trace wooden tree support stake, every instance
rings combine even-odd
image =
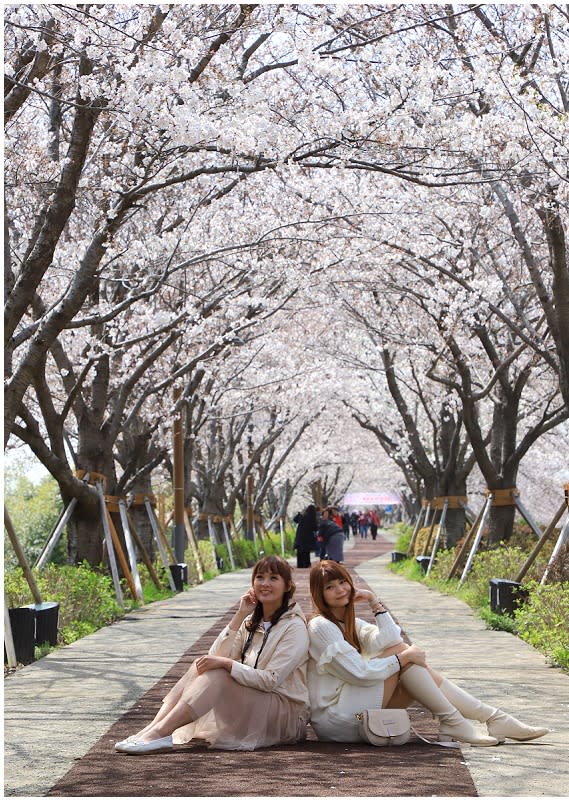
[[[225,518],[221,520],[222,522],[223,529],[226,546],[228,550],[232,570],[235,570],[235,566],[234,557],[232,551],[231,539],[230,538]]]
[[[62,511],[54,528],[36,561],[35,567],[40,570],[45,566],[58,542],[65,526],[71,517],[74,510],[78,502],[77,498],[73,497],[66,508]],[[91,473],[80,470],[75,474],[85,483],[92,484],[91,477]],[[99,475],[97,472],[93,475]],[[99,477],[104,478],[104,476]]]
[[[122,608],[124,608],[124,601],[118,571],[109,522],[102,483],[97,483],[97,490],[99,495],[100,509],[106,545],[111,569],[111,573],[115,590],[117,601]]]
[[[479,545],[490,509],[492,505],[493,496],[490,492],[487,496],[479,526],[470,552],[460,580],[458,586],[459,589],[465,581],[475,555],[478,549]]]
[[[537,537],[538,539],[542,539],[543,533],[533,520],[527,510],[523,504],[519,495],[514,495],[514,503],[521,515],[523,517]]]
[[[539,584],[544,585],[547,581],[548,575],[553,564],[561,549],[569,539],[569,518],[563,528],[558,538],[557,542],[551,555],[541,580]]]
[[[217,543],[216,540],[216,534],[213,526],[212,517],[208,515],[207,520],[208,532],[213,551],[215,557],[215,548]]]
[[[285,556],[285,544],[284,529],[283,518],[279,516],[279,527],[281,547],[281,555],[283,559]]]
[[[135,549],[131,533],[125,500],[121,499],[119,502],[119,511],[128,555],[129,559],[132,577],[135,588],[135,597],[144,604],[144,597],[141,583],[139,575]]]
[[[165,530],[162,526],[153,510],[152,506],[149,501],[149,508],[151,509],[152,517],[156,526],[163,548],[165,549],[172,564],[176,563],[175,555],[170,546]],[[172,522],[173,515],[171,515],[169,522]]]
[[[49,559],[60,538],[64,528],[71,517],[74,510],[78,502],[77,498],[73,497],[67,506],[62,512],[51,534],[38,557],[34,566],[38,569],[42,569]]]
[[[431,555],[426,574],[429,576],[436,557],[436,555],[442,536],[445,531],[446,519],[447,512],[449,505],[449,498],[445,498],[439,523],[439,529],[435,538]]]
[[[161,533],[152,507],[147,496],[144,502],[147,513],[162,562],[164,568],[172,591],[176,592],[176,586],[173,577],[169,568],[169,563],[161,538]]]
[[[4,642],[6,650],[7,660],[8,666],[14,669],[17,665],[17,660],[11,624],[6,594],[4,591]]]
[[[184,511],[184,522],[187,536],[193,555],[195,561],[198,574],[198,581],[203,584],[204,580],[204,571],[198,545],[190,518],[185,508]]]
[[[104,508],[108,526],[115,551],[125,578],[128,584],[131,595],[134,600],[138,600],[137,590],[127,559],[125,555],[111,515],[111,511],[105,499],[105,504]],[[117,499],[113,497],[111,499],[111,506]],[[118,511],[118,502],[117,509]]]
[[[436,510],[433,505],[433,512],[432,521],[430,525],[428,536],[423,549],[422,555],[426,557],[431,540],[435,524],[436,516]]]
[[[407,557],[409,557],[413,554],[413,550],[416,538],[421,525],[421,521],[423,517],[424,512],[427,513],[428,505],[422,505],[419,511],[418,517],[415,526],[408,548],[407,553]]]
[[[30,568],[23,549],[19,541],[7,509],[4,505],[4,524],[13,548],[36,604],[42,604],[42,599],[37,584]]]
[[[447,577],[447,581],[454,577],[458,569],[461,560],[477,530],[486,505],[485,501],[479,512],[456,556]]]
[[[135,541],[142,559],[148,570],[149,574],[157,589],[162,590],[162,585],[149,554],[142,541],[131,516],[127,509],[127,515],[129,522],[131,533]]]
[[[567,507],[565,500],[559,508],[550,524],[536,544],[520,571],[515,578],[515,582],[521,583],[539,553],[554,531],[557,524],[561,518]]]

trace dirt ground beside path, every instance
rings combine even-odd
[[[252,752],[216,751],[196,743],[178,747],[170,752],[136,757],[117,753],[113,744],[139,729],[153,717],[163,696],[187,669],[193,660],[206,651],[233,614],[232,610],[193,645],[162,679],[146,692],[122,718],[118,720],[87,754],[48,792],[48,796],[135,797],[215,797],[250,796],[280,797],[405,796],[476,796],[475,788],[461,751],[427,745],[414,736],[405,746],[393,748],[375,748],[367,745],[319,743],[310,728],[306,742],[292,746],[268,748]],[[393,549],[388,541],[357,540],[353,549],[346,551],[346,565],[353,570],[360,563]],[[412,723],[421,735],[436,737],[437,725],[425,709],[418,705],[410,710]],[[311,607],[308,588],[308,570],[295,570],[296,598],[307,613]],[[363,587],[368,585],[356,576],[356,584]]]

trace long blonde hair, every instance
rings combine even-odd
[[[321,560],[312,566],[310,572],[310,590],[313,603],[318,613],[338,626],[347,642],[353,646],[357,651],[361,653],[361,645],[357,633],[355,619],[354,599],[355,589],[352,577],[346,568],[337,562],[329,560]],[[334,616],[330,608],[324,600],[324,589],[327,583],[335,579],[347,581],[351,587],[351,591],[342,626]]]

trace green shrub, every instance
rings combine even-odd
[[[407,553],[413,532],[413,526],[400,522],[394,526],[393,531],[397,537],[395,543],[394,549],[399,552]]]
[[[210,540],[198,540],[198,550],[203,569],[204,576],[204,580],[210,579],[219,573],[216,560],[216,553]],[[199,582],[199,578],[197,566],[192,549],[189,547],[185,550],[184,559],[188,566],[188,580],[189,584],[195,584]]]
[[[569,670],[569,582],[540,585],[536,580],[523,585],[529,590],[529,597],[527,601],[515,610],[514,614],[518,635],[531,645],[545,654],[552,663],[565,669]]]
[[[454,594],[474,608],[489,628],[509,632],[519,636],[541,652],[554,664],[569,671],[569,582],[552,582],[542,586],[536,580],[543,572],[545,556],[541,554],[529,570],[523,586],[529,593],[529,599],[515,610],[514,617],[493,612],[490,607],[489,583],[492,578],[514,580],[527,558],[527,550],[520,546],[502,546],[495,549],[478,552],[473,560],[471,568],[462,586],[458,588],[462,572],[462,565],[455,578],[448,581],[447,576],[456,556],[456,550],[439,551],[428,579],[413,558],[389,565],[390,569],[412,580],[423,582],[445,594]]]
[[[489,629],[504,631],[515,634],[517,632],[515,620],[507,614],[501,614],[494,612],[489,608],[480,608],[479,611],[481,617],[484,621]]]
[[[59,603],[58,635],[58,644],[68,644],[85,635],[118,619],[125,613],[117,601],[111,576],[101,571],[93,569],[86,561],[76,566],[61,566],[50,564],[40,572],[34,571],[34,575],[40,594],[44,600]],[[8,607],[17,607],[33,603],[34,599],[21,568],[5,573],[5,587]]]
[[[148,569],[143,562],[138,565],[138,571],[143,591],[144,602],[149,603],[169,598],[173,596],[174,592],[170,589],[168,577],[163,566],[155,565],[155,571],[161,584],[161,588],[158,588],[150,576]]]
[[[6,472],[5,503],[20,543],[30,564],[34,564],[48,540],[55,526],[63,506],[56,481],[50,476],[45,477],[38,483],[34,483],[21,470],[26,467],[22,465]],[[60,538],[50,557],[50,562],[64,564],[66,559],[66,537],[65,532]],[[4,545],[4,569],[15,569],[18,565],[18,561],[10,541],[6,535]]]
[[[253,541],[243,538],[240,538],[232,540],[232,547],[236,568],[245,568],[253,566],[258,559],[258,555]]]
[[[461,597],[473,607],[482,607],[489,606],[489,581],[494,578],[509,580],[513,581],[528,556],[519,546],[514,547],[503,547],[478,553],[473,561],[471,569],[468,574],[461,590]]]
[[[34,602],[33,596],[30,589],[23,572],[21,568],[17,567],[4,573],[4,588],[7,607],[12,608],[20,607],[28,604]],[[34,575],[37,583],[37,575]]]

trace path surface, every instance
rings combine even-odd
[[[5,796],[223,796],[567,796],[569,785],[569,676],[547,666],[541,655],[511,635],[487,630],[465,604],[394,575],[386,568],[392,544],[383,536],[381,541],[359,540],[346,553],[346,563],[354,572],[358,585],[371,585],[397,618],[409,638],[425,648],[432,664],[450,678],[530,722],[548,724],[556,732],[534,743],[450,750],[429,746],[414,738],[402,748],[378,749],[363,745],[327,744],[317,742],[313,734],[301,745],[243,753],[211,751],[194,743],[165,754],[131,757],[114,752],[114,742],[141,727],[154,714],[161,698],[197,655],[204,653],[230,616],[238,598],[250,583],[250,569],[226,575],[128,615],[125,619],[18,671],[5,681]],[[415,727],[423,735],[436,735],[437,725],[419,705],[410,711]],[[297,598],[305,610],[310,611],[306,570],[295,570]]]

